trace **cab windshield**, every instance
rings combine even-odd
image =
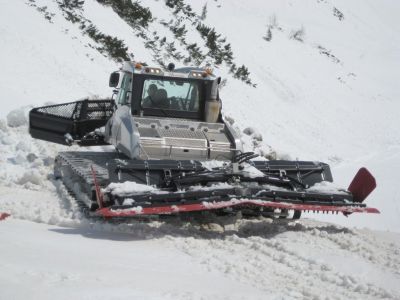
[[[141,104],[142,108],[148,108],[166,110],[172,110],[188,112],[199,112],[199,105],[200,99],[198,82],[192,81],[174,80],[176,79],[168,80],[146,79],[144,82]]]

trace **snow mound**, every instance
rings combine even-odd
[[[11,127],[18,127],[29,124],[28,123],[28,118],[26,110],[26,108],[18,108],[20,109],[15,109],[9,112],[6,118],[7,118],[7,125]]]
[[[42,177],[38,170],[28,170],[17,180],[18,184],[23,185],[29,183],[37,185],[40,185],[42,182]]]
[[[308,191],[313,192],[331,193],[346,194],[346,189],[339,185],[333,182],[323,181],[324,182],[317,183],[315,184],[311,187],[307,189]]]
[[[221,168],[225,166],[226,164],[226,162],[217,160],[212,160],[208,161],[202,161],[201,163],[204,168],[210,171],[211,171],[215,168]]]

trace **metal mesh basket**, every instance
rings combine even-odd
[[[86,118],[89,119],[109,119],[113,113],[114,107],[114,102],[109,100],[92,100],[94,101],[89,101],[87,102],[86,113]]]
[[[115,106],[114,100],[110,99],[104,100],[83,100],[74,102],[35,108],[30,111],[29,116],[29,130],[32,137],[43,140],[65,145],[71,145],[71,140],[66,138],[66,134],[80,145],[103,145],[108,144],[102,139],[97,136],[89,135],[96,129],[105,126],[107,122],[113,114]]]
[[[59,104],[37,108],[37,112],[45,114],[59,117],[67,119],[76,119],[76,111],[78,107],[82,105],[81,102],[79,106],[77,101],[73,103]]]
[[[115,104],[113,100],[108,99],[106,100],[85,100],[68,103],[53,105],[42,107],[37,108],[35,112],[41,113],[47,115],[54,116],[70,120],[98,120],[109,119],[113,113]]]

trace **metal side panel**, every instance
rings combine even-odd
[[[130,158],[133,159],[140,157],[140,135],[137,128],[135,118],[131,114],[130,107],[125,105],[118,108],[113,115],[107,124],[106,129],[106,133],[105,140],[116,147],[120,151]]]
[[[244,151],[243,144],[240,138],[240,134],[230,125],[228,121],[224,120],[226,119],[224,117],[223,119],[225,126],[226,129],[225,130],[227,137],[232,141],[233,147],[236,150],[242,152]]]
[[[209,143],[210,151],[210,159],[223,160],[230,160],[232,157],[232,148],[231,143],[226,135],[224,131],[220,132],[205,132],[205,136],[206,136]]]
[[[191,159],[206,160],[211,159],[230,160],[233,154],[232,144],[225,132],[225,125],[222,123],[210,123],[179,119],[146,117],[135,117],[136,125],[140,135],[141,153],[141,158],[146,159],[156,158],[161,159]]]

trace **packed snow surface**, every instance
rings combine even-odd
[[[291,222],[264,219],[252,221],[239,220],[232,225],[207,224],[197,225],[187,223],[175,224],[156,223],[107,224],[99,223],[89,224],[85,221],[70,226],[56,226],[11,218],[1,223],[0,239],[4,241],[0,245],[2,271],[0,275],[0,288],[5,299],[24,299],[28,298],[45,299],[111,299],[283,299],[396,299],[400,296],[398,288],[400,281],[399,234],[352,229],[306,220]]]
[[[288,0],[264,1],[218,0],[189,2],[198,14],[207,3],[206,21],[231,44],[236,59],[248,67],[256,89],[230,77],[227,67],[216,68],[214,72],[229,80],[220,92],[225,117],[237,130],[242,131],[246,149],[283,159],[320,160],[330,163],[336,186],[347,187],[359,167],[366,166],[376,178],[378,186],[366,203],[381,210],[381,214],[323,215],[303,214],[304,219],[295,222],[265,219],[245,220],[236,217],[214,220],[180,220],[144,222],[96,222],[83,218],[75,202],[60,182],[53,178],[53,160],[57,152],[72,149],[32,139],[28,133],[28,113],[30,108],[50,102],[61,103],[89,97],[108,97],[112,94],[107,84],[109,74],[120,67],[92,47],[93,41],[74,24],[63,18],[56,1],[1,1],[0,6],[0,64],[1,68],[0,155],[0,211],[12,216],[0,222],[0,299],[400,299],[400,196],[397,173],[400,168],[400,109],[398,81],[400,77],[400,24],[398,20],[399,2],[368,0],[341,1],[323,0],[292,1]],[[85,0],[82,13],[103,32],[121,38],[134,52],[136,59],[156,64],[150,52],[113,10],[93,0]],[[140,2],[149,7],[156,18],[167,20],[174,16],[163,1],[150,0]],[[54,14],[50,23],[31,3]],[[201,45],[202,41],[196,32],[188,31],[188,38]],[[269,27],[273,35],[269,42],[264,39]],[[137,190],[139,186],[119,186],[115,188]],[[149,30],[166,31],[163,27],[153,25]],[[318,188],[331,189],[331,185],[323,183]],[[301,32],[301,40],[293,38],[296,32]],[[210,161],[209,168],[221,165]]]

